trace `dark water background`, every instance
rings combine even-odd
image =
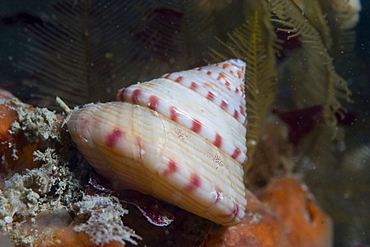
[[[311,170],[308,175],[308,183],[324,209],[334,219],[335,227],[335,246],[359,246],[358,244],[370,244],[370,153],[363,160],[364,164],[357,167],[345,168],[341,167],[319,175]],[[353,94],[354,103],[348,107],[349,111],[354,114],[356,119],[352,125],[348,127],[347,149],[363,147],[370,152],[370,103],[370,27],[370,1],[362,0],[362,9],[360,22],[356,28],[357,38],[355,48],[351,57],[341,69],[340,73],[346,79]],[[15,61],[21,60],[25,55],[25,50],[22,44],[27,37],[21,35],[23,27],[15,25],[11,26],[0,24],[0,87],[10,90],[14,95],[24,100],[29,100],[29,91],[23,85],[21,81],[29,75],[13,66]],[[46,13],[49,0],[0,0],[0,17],[12,16],[18,13],[27,12],[42,16]]]

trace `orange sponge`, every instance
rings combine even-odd
[[[269,247],[288,246],[283,227],[279,219],[279,218],[266,208],[264,206],[250,191],[246,191],[247,206],[246,211],[246,215],[238,225],[223,227],[220,231],[213,234],[202,244],[202,247]]]
[[[287,177],[275,178],[264,188],[257,194],[260,200],[266,204],[268,208],[276,214],[282,221],[286,234],[291,246],[323,247],[332,245],[332,224],[331,220],[319,207],[314,200],[313,196],[309,191],[307,186],[298,179]]]

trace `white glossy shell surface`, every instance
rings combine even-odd
[[[93,104],[79,110],[72,115],[68,123],[68,127],[73,139],[84,156],[98,172],[109,179],[115,186],[133,189],[149,194],[174,204],[186,210],[223,225],[235,224],[243,217],[246,204],[244,196],[243,173],[242,165],[246,160],[246,125],[244,90],[244,79],[245,63],[239,60],[231,60],[226,62],[177,73],[167,74],[162,78],[134,85],[121,90],[115,99],[125,101]]]

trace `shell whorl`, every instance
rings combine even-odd
[[[115,99],[124,102],[128,102],[150,108],[166,117],[199,134],[242,164],[246,162],[247,158],[244,138],[239,135],[244,132],[247,123],[244,93],[244,83],[245,63],[237,59],[233,59],[225,62],[203,67],[200,67],[187,71],[166,74],[160,79],[155,79],[149,82],[137,84],[120,90],[117,94]],[[241,125],[236,123],[233,119],[237,120]],[[226,123],[230,127],[225,127]],[[229,116],[225,115],[226,112]]]
[[[226,225],[238,223],[244,215],[246,203],[244,196],[243,171],[242,165],[246,160],[246,121],[244,91],[244,81],[245,63],[239,60],[230,60],[225,62],[176,73],[169,73],[158,79],[134,85],[120,90],[115,99],[121,101],[88,105],[74,113],[68,122],[68,128],[74,141],[84,156],[97,171],[117,185],[150,194],[220,224]]]

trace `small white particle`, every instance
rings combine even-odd
[[[13,221],[12,218],[13,217],[8,216],[4,217],[4,219],[5,223],[9,224],[10,223]]]

